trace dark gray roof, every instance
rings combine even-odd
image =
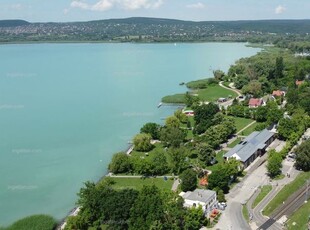
[[[224,155],[224,157],[229,158],[233,156],[237,158],[239,160],[243,162],[244,162],[253,155],[256,151],[260,149],[264,149],[266,146],[265,142],[266,143],[275,133],[271,132],[266,129],[264,129],[264,130],[260,132],[256,131],[252,133],[244,139],[241,143],[237,145]]]
[[[216,194],[216,192],[211,190],[197,189],[191,192],[191,191],[186,192],[183,196],[184,199],[195,201],[198,201],[206,203]]]

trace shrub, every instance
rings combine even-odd
[[[56,226],[57,223],[53,217],[46,215],[32,215],[34,216],[30,216],[17,221],[7,228],[6,230],[49,230],[53,230]]]

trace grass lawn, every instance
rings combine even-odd
[[[134,150],[131,152],[131,156],[134,157],[145,157],[151,156],[153,154],[157,154],[155,153],[164,151],[164,148],[162,144],[161,143],[157,143],[153,145],[155,146],[151,151],[147,152],[148,154],[148,156],[146,155],[146,152],[139,152]]]
[[[165,190],[171,190],[173,182],[173,180],[169,178],[166,182],[163,178],[120,178],[112,177],[112,178],[115,183],[112,187],[116,189],[120,189],[129,188],[140,190],[145,185],[153,185],[153,184],[159,188]]]
[[[306,183],[307,180],[310,179],[310,172],[301,172],[294,181],[284,186],[281,190],[274,198],[265,208],[263,211],[263,214],[267,216],[268,216],[278,207],[284,202],[282,201],[286,201],[290,195],[291,195],[295,192]]]
[[[232,82],[223,82],[223,85],[230,88],[229,84]]]
[[[238,144],[240,143],[241,139],[239,136],[237,139],[228,145],[229,148],[233,148],[234,147]]]
[[[290,230],[297,230],[302,229],[300,230],[307,229],[307,224],[310,213],[310,200],[307,200],[309,201],[305,204],[292,215],[289,219],[287,223],[287,228]],[[295,222],[295,225],[292,224]]]
[[[237,132],[239,131],[254,121],[255,120],[239,117],[230,117],[233,118],[235,120],[236,128],[237,128]]]
[[[252,205],[252,209],[254,209],[257,205],[258,204],[263,200],[265,196],[267,196],[268,193],[272,190],[272,186],[270,185],[265,185],[261,187],[261,191],[260,192],[254,201]]]
[[[224,161],[223,156],[227,151],[221,150],[223,151],[221,151],[216,154],[216,158],[218,162],[215,164],[211,166],[208,166],[207,169],[211,171],[212,171],[216,170],[219,164],[220,164]]]
[[[198,95],[201,100],[206,101],[212,102],[216,101],[220,98],[222,97],[227,98],[230,96],[235,97],[237,97],[237,94],[234,92],[230,90],[224,88],[218,85],[210,85],[205,89],[197,90]]]
[[[248,136],[249,135],[253,132],[254,132],[256,127],[259,123],[260,122],[257,122],[255,123],[247,128],[247,129],[244,130],[239,134],[243,136]]]
[[[249,222],[249,212],[246,205],[242,205],[242,213],[247,222]]]

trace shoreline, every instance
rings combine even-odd
[[[83,42],[79,41],[75,42],[70,41],[66,42],[62,41],[49,42],[43,41],[41,42],[23,42],[13,43],[15,42],[9,43],[1,43],[0,41],[0,45],[19,45],[46,44],[98,44],[96,43],[105,44],[118,44],[122,43],[129,44],[127,43],[136,44],[171,44],[175,43],[174,41],[168,42],[112,42],[106,41],[108,42],[102,41],[95,42],[87,41]],[[216,43],[231,43],[229,44],[240,43],[247,44],[246,42],[226,41],[228,42],[218,41],[207,41],[205,42],[199,41],[195,42],[179,42],[182,44],[195,44]],[[76,210],[80,207],[73,207],[64,218],[61,218],[59,223],[61,224],[65,221],[68,216],[70,216],[76,212]],[[184,104],[172,103],[163,103],[162,106],[166,107],[171,107],[171,106],[175,107],[174,110],[175,110],[179,107],[184,107]],[[102,176],[94,183],[98,183],[107,176],[108,176],[108,170],[106,170],[106,173]],[[126,152],[133,146],[131,145],[125,149],[125,153]],[[162,120],[166,118],[161,118]]]
[[[18,41],[14,41],[6,42],[0,41],[0,45],[13,45],[40,44],[130,44],[128,43],[137,44],[172,44],[176,43],[185,44],[197,44],[202,43],[200,44],[207,43],[238,43],[253,44],[257,44],[255,43],[250,43],[243,41],[192,41],[128,41],[124,42],[120,41],[106,41],[102,40],[104,41]],[[257,47],[252,47],[255,48]]]

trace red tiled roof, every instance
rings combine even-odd
[[[278,90],[274,90],[276,91],[273,91],[272,95],[275,96],[279,96],[279,97],[283,95],[284,94],[283,91]]]
[[[251,98],[249,102],[249,105],[252,106],[258,106],[262,104],[262,100],[257,98]]]
[[[296,80],[295,84],[299,86],[300,85],[304,83],[304,81],[302,81]]]

